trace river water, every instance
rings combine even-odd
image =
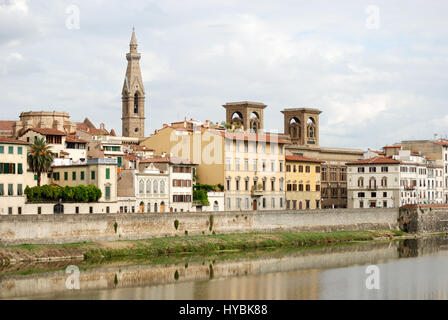
[[[229,252],[207,257],[189,256],[161,258],[154,260],[86,262],[76,261],[46,264],[14,265],[0,269],[0,299],[215,299],[397,299],[448,299],[448,237],[435,237],[423,239],[413,239],[380,243],[357,244],[320,248],[295,249],[246,252]],[[67,288],[67,278],[74,275],[65,273],[69,264],[79,268],[79,290]],[[368,289],[366,283],[368,277],[377,281],[379,287]],[[366,273],[367,266],[378,266],[374,274]]]

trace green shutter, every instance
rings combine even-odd
[[[107,186],[105,187],[106,199],[110,199],[110,188],[111,187]]]
[[[64,180],[68,180],[68,172],[64,172]]]
[[[95,171],[91,171],[91,179],[94,180],[95,178]]]
[[[4,184],[0,184],[0,196],[3,196],[4,194]]]
[[[72,180],[76,180],[76,172],[74,172],[76,171],[72,172]]]
[[[13,195],[13,184],[8,184],[8,195],[11,196]]]
[[[19,163],[18,166],[18,174],[23,174],[23,167],[21,163]]]
[[[80,176],[81,180],[85,180],[84,179],[85,172],[83,171],[81,171]]]
[[[0,154],[3,154],[4,152],[4,146],[0,146]]]
[[[13,154],[14,148],[13,146],[9,146],[8,154],[9,152],[9,154]]]
[[[18,147],[18,154],[21,155],[22,153],[22,147]]]
[[[118,167],[121,168],[122,166],[122,157],[117,157],[118,163]]]
[[[23,194],[22,188],[22,184],[18,184],[17,187],[17,195],[19,195],[19,196]]]
[[[106,179],[110,179],[110,168],[106,168]]]

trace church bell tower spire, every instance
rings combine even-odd
[[[135,33],[135,28],[133,28],[130,44],[130,51],[125,55],[128,62],[122,93],[122,135],[126,137],[136,137],[143,138],[145,133],[144,129],[145,125],[145,93],[139,62],[141,55],[137,50],[138,45]]]

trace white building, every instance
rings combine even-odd
[[[193,171],[194,165],[188,161],[170,156],[159,157],[149,158],[137,161],[137,169],[125,169],[119,171],[118,178],[118,194],[120,205],[120,212],[140,213],[147,212],[175,212],[196,211],[192,204],[193,196],[192,188],[193,182]]]

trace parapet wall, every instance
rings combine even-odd
[[[425,233],[444,232],[448,232],[448,205],[444,204],[429,204],[427,205],[407,205],[399,209],[399,226],[402,231],[413,233]]]
[[[187,231],[189,235],[210,234],[257,232],[286,231],[322,231],[357,230],[398,229],[398,209],[337,209],[333,210],[291,211],[221,212],[169,213],[67,215],[0,216],[0,245],[31,243],[64,243],[88,241],[130,240],[178,235],[183,236]],[[178,220],[178,229],[174,228]]]

